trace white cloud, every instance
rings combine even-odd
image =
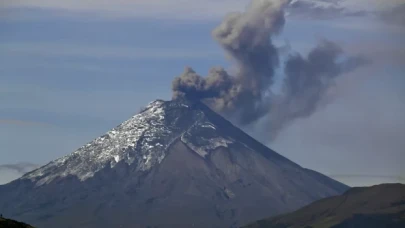
[[[383,0],[385,1],[379,0],[337,0],[333,1],[329,0],[330,1],[324,0],[293,0],[292,3],[297,2],[301,2],[310,4],[320,8],[335,7],[339,7],[353,10],[358,11],[369,11],[382,10],[393,7],[404,2],[403,0]]]
[[[404,3],[404,0],[345,0],[341,2],[341,6],[345,8],[357,10],[373,11],[376,10],[385,10],[385,9],[394,7],[397,5]]]
[[[20,164],[4,165],[0,165],[0,185],[4,184],[9,183],[9,182],[21,177],[24,174],[35,169],[36,168],[38,168],[38,166],[33,164],[27,163],[18,163]]]

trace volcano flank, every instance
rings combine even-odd
[[[200,102],[180,98],[172,101],[157,100],[151,103],[142,111],[116,127],[70,154],[33,171],[6,185],[0,186],[0,210],[5,216],[32,224],[37,227],[50,228],[84,227],[89,228],[132,227],[237,227],[265,217],[291,211],[299,208],[319,199],[340,194],[346,191],[348,187],[315,171],[303,168],[260,143]]]

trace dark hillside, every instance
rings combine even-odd
[[[3,218],[0,218],[0,228],[33,228],[33,227],[24,223],[18,222],[16,221]]]
[[[384,227],[396,228],[405,227],[405,185],[397,184],[385,184],[377,186],[360,188],[352,188],[342,195],[328,198],[314,202],[308,206],[291,213],[256,222],[246,227],[253,228],[296,228],[300,227],[307,228],[311,227],[314,228],[328,227],[339,228],[364,227],[371,228],[379,228]]]

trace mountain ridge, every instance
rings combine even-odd
[[[155,114],[159,115],[162,110],[161,107],[166,101],[158,99],[152,102],[139,113],[133,116],[128,120],[107,132],[107,133],[95,139],[76,151],[53,161],[44,166],[27,173],[21,179],[34,179],[39,176],[43,175],[43,168],[56,163],[56,165],[61,165],[67,161],[70,157],[75,156],[76,153],[80,153],[83,148],[86,154],[86,146],[93,146],[93,144],[98,143],[98,140],[103,141],[107,138],[110,138],[116,134],[117,130],[124,125],[130,125],[130,127],[140,123],[139,119],[143,121],[145,112],[150,111],[152,115]],[[268,148],[247,134],[237,128],[230,122],[210,109],[199,101],[194,101],[184,98],[179,98],[171,104],[190,105],[196,107],[208,116],[206,117],[215,119],[219,118],[221,120],[213,122],[219,122],[220,127],[226,128],[230,126],[234,127],[239,131],[235,132],[226,132],[237,139],[241,137],[241,134],[249,144],[257,145],[257,151],[266,150]],[[118,163],[124,156],[117,154],[113,154],[109,153],[107,157],[107,155],[99,157],[104,163],[113,162]],[[295,164],[290,160],[271,150],[271,153],[263,154],[265,156],[271,156],[272,159],[281,159]],[[135,147],[134,142],[127,141],[120,144],[121,147]],[[81,177],[78,175],[79,179],[84,179],[91,177],[96,171],[97,173],[99,167],[96,167],[92,174],[88,173]],[[187,130],[176,135],[172,140],[182,137],[182,140],[188,140],[182,136]],[[136,132],[135,140],[139,137],[141,133]],[[131,137],[130,133],[124,135],[126,138]],[[50,180],[40,181],[39,184],[41,184]],[[163,158],[158,158],[158,163],[160,163]],[[89,160],[95,160],[92,158],[85,158]],[[89,149],[99,149],[90,147]],[[146,167],[143,169],[149,169],[150,167]],[[106,148],[101,148],[102,150],[106,150]],[[76,172],[72,174],[77,176]],[[190,126],[189,130],[194,126]],[[107,164],[103,164],[101,168]],[[67,174],[60,174],[63,176]],[[161,119],[161,116],[157,117]],[[158,143],[157,145],[162,145]],[[147,166],[147,161],[145,165]]]

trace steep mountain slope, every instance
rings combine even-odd
[[[266,220],[261,220],[245,228],[296,228],[303,227],[321,228],[326,227],[343,228],[356,227],[379,228],[385,227],[396,228],[405,227],[405,185],[397,184],[385,184],[376,186],[364,188],[353,188],[342,195],[321,200],[311,204],[301,209],[291,213]]]
[[[71,154],[56,160],[30,173],[15,181],[0,187],[0,209],[5,215],[28,222],[39,227],[86,227],[90,228],[115,227],[225,227],[236,226],[268,216],[290,211],[322,198],[343,193],[348,187],[321,174],[303,168],[264,146],[201,103],[180,99],[173,101],[153,101],[141,112],[105,134],[80,148]]]

